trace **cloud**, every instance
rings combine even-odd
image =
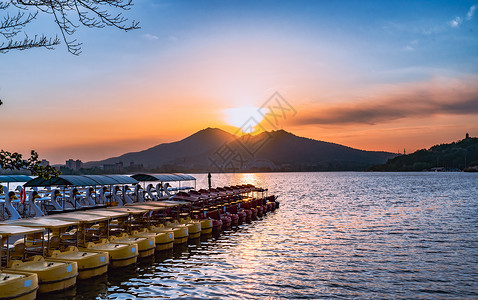
[[[456,28],[459,27],[462,22],[462,18],[460,17],[456,17],[456,18],[448,22],[448,23],[452,28]]]
[[[453,28],[458,28],[463,22],[464,21],[462,17],[457,16],[452,20],[447,23]],[[472,20],[473,17],[476,9],[478,8],[478,5],[472,5],[469,9],[466,16],[465,20],[468,21]]]
[[[478,5],[475,5],[471,6],[467,14],[467,20],[471,20],[473,18],[474,14],[475,11],[478,6]]]
[[[404,47],[404,51],[409,51],[407,52],[414,51],[415,49],[414,45],[418,45],[419,41],[420,40],[412,40],[409,44]]]
[[[386,91],[382,91],[380,95],[370,96],[364,100],[352,102],[345,102],[323,107],[307,108],[307,112],[301,112],[291,121],[297,125],[328,125],[365,124],[374,125],[378,123],[390,122],[398,119],[415,118],[424,118],[439,115],[469,115],[478,114],[478,77],[471,80],[460,81],[454,80],[438,80],[417,84],[408,84],[394,87]]]
[[[147,34],[143,34],[142,37],[150,41],[158,40],[160,38],[156,36],[148,33]]]

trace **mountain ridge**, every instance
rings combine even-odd
[[[174,159],[173,155],[178,154],[177,149],[181,155],[184,152],[190,151],[190,149],[185,149],[190,144],[194,144],[197,148],[201,148],[200,143],[211,142],[211,139],[228,140],[234,139],[234,135],[220,129],[207,127],[181,140],[167,143],[162,143],[144,150],[133,152],[129,152],[122,155],[98,161],[93,161],[85,163],[88,168],[100,164],[111,164],[118,163],[121,161],[128,163],[132,161],[137,164],[143,164],[144,167],[153,167],[156,165],[152,161],[162,162]],[[140,154],[144,154],[144,158],[138,159],[136,156]],[[166,158],[162,157],[158,158],[158,154],[166,154]],[[213,146],[217,143],[212,142]],[[183,145],[185,141],[187,145]],[[170,149],[163,149],[167,147]]]
[[[365,170],[374,165],[383,163],[397,154],[381,151],[369,151],[356,149],[347,146],[298,136],[284,130],[269,131],[253,135],[236,136],[221,129],[208,127],[176,142],[162,143],[144,150],[129,153],[99,161],[88,162],[84,165],[89,168],[110,166],[116,164],[126,167],[130,165],[139,166],[145,170],[159,172],[185,172],[222,171],[226,172],[237,171],[328,171]]]

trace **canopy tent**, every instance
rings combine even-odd
[[[104,185],[125,184],[135,184],[139,182],[129,176],[123,175],[82,175],[97,182],[98,182],[99,185]]]
[[[190,175],[184,174],[137,174],[130,176],[133,178],[139,181],[157,181],[164,182],[183,181],[196,180],[196,178]]]
[[[103,185],[126,184],[137,184],[138,181],[128,176],[124,175],[60,175],[60,176],[47,179],[42,178],[38,177],[29,181],[25,185],[26,187],[45,186],[92,186]]]
[[[0,182],[26,182],[31,180],[31,177],[26,175],[0,175]]]
[[[154,181],[163,183],[164,182],[179,182],[179,187],[175,188],[171,187],[167,189],[170,191],[185,190],[196,189],[196,178],[190,175],[186,174],[181,174],[173,173],[171,174],[137,174],[130,176],[139,181],[147,182],[150,181]],[[185,186],[181,187],[181,181],[194,181],[194,187]]]
[[[176,174],[172,174],[174,175],[182,178],[183,181],[192,180],[196,180],[196,178],[190,175],[186,174],[182,174],[174,173]]]

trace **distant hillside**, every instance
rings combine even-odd
[[[132,163],[137,165],[141,164],[145,170],[157,172],[197,172],[210,171],[214,172],[225,171],[320,171],[347,170],[365,170],[374,165],[383,163],[397,154],[382,152],[364,151],[336,144],[300,137],[283,130],[262,133],[255,136],[247,135],[238,137],[216,128],[206,128],[178,142],[161,144],[143,151],[129,153],[102,161],[86,163],[87,168],[121,163],[126,167]]]
[[[376,171],[411,171],[434,170],[463,170],[467,167],[478,165],[478,138],[467,138],[460,141],[449,144],[444,144],[436,145],[427,150],[425,149],[420,150],[408,155],[402,155],[389,160],[384,164],[372,167],[371,170]]]
[[[129,153],[119,156],[100,161],[90,162],[86,163],[85,166],[90,168],[98,165],[113,164],[121,162],[126,166],[132,162],[135,164],[141,164],[146,168],[156,168],[169,163],[172,161],[184,158],[189,157],[196,153],[202,153],[214,148],[218,147],[224,143],[234,140],[235,136],[222,130],[215,128],[208,128],[197,132],[190,136],[180,141],[169,143],[164,143],[142,151]]]
[[[252,162],[248,164],[252,167],[254,160],[259,161],[264,161],[268,160],[274,164],[278,169],[296,171],[321,171],[344,170],[365,170],[370,166],[379,162],[383,162],[390,158],[395,156],[395,154],[383,152],[364,151],[337,144],[300,137],[283,130],[269,132],[265,132],[255,136],[245,136],[240,139],[244,145],[263,145],[251,158]],[[250,154],[251,151],[245,153]]]

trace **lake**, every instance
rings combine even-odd
[[[75,288],[63,293],[38,297],[41,299],[162,299],[222,299],[226,298],[247,299],[340,299],[360,298],[415,299],[478,299],[478,173],[373,173],[333,172],[322,173],[212,174],[213,186],[247,183],[269,188],[269,192],[279,195],[280,208],[260,220],[215,237],[195,241],[187,245],[142,261],[135,267],[111,271],[102,277],[80,282]],[[198,188],[207,187],[207,175],[198,173]]]

